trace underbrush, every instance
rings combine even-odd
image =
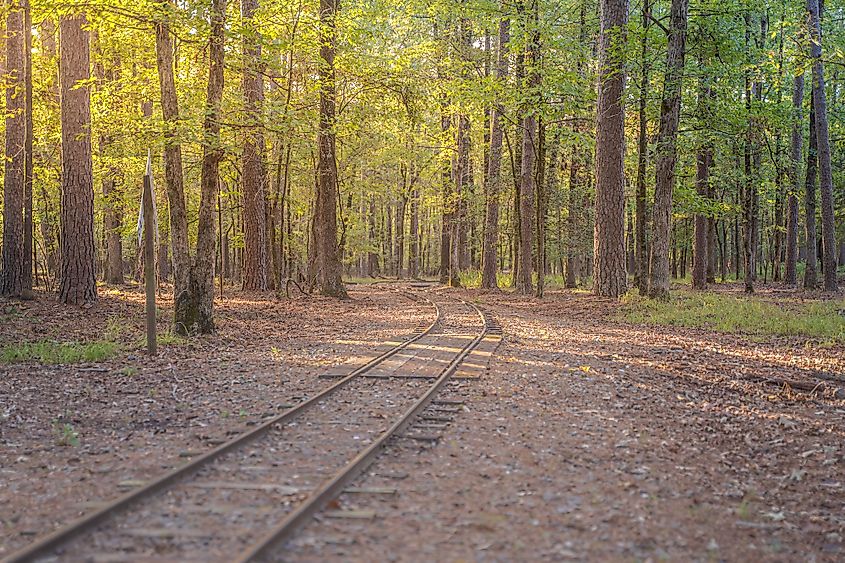
[[[66,364],[82,362],[97,362],[113,356],[119,349],[119,345],[115,342],[105,341],[96,341],[87,343],[71,342],[59,342],[47,340],[43,341],[7,345],[0,349],[0,363],[14,363],[28,361],[37,361],[44,364]]]
[[[726,333],[738,332],[755,336],[783,336],[802,337],[830,345],[845,342],[845,300],[816,301],[808,302],[789,300],[777,302],[754,296],[736,296],[713,293],[681,290],[673,292],[670,300],[665,302],[642,298],[632,291],[624,298],[621,319],[632,323],[705,328]]]

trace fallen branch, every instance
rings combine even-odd
[[[287,278],[285,285],[285,293],[287,298],[290,299],[289,289],[292,282],[302,294],[309,297],[309,293],[305,292],[298,282],[292,278]]]
[[[823,382],[817,382],[815,383],[783,378],[770,377],[752,376],[747,379],[761,383],[781,387],[788,387],[792,389],[806,392],[810,394],[824,393],[827,390],[831,390],[836,398],[845,398],[845,389],[835,387],[827,385]]]

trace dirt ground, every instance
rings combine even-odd
[[[685,561],[838,561],[845,558],[845,403],[834,391],[845,386],[845,350],[814,347],[799,339],[760,340],[702,330],[635,326],[614,320],[617,305],[582,293],[550,292],[544,301],[498,293],[455,292],[481,304],[502,324],[504,339],[485,376],[464,387],[466,406],[435,446],[398,442],[361,479],[361,484],[396,487],[398,494],[339,500],[347,507],[376,510],[374,521],[318,519],[278,556],[283,560],[512,561],[534,560]],[[202,449],[284,403],[293,402],[326,383],[313,377],[314,371],[366,352],[376,342],[407,333],[431,316],[431,311],[382,288],[359,288],[353,301],[275,300],[239,295],[224,305],[219,336],[171,346],[156,361],[130,351],[103,365],[39,368],[29,365],[4,366],[0,386],[3,446],[0,454],[3,554],[32,540],[31,536],[80,512],[88,502],[118,494],[120,481],[146,478],[178,462],[181,453]],[[110,317],[140,310],[140,295],[127,304],[120,296],[107,297],[79,323],[78,313],[41,301],[26,305],[32,331],[104,331]],[[80,446],[57,446],[54,421],[68,419],[80,434]],[[766,382],[774,379],[826,384],[824,393],[799,392]],[[34,337],[12,333],[28,325],[17,316],[0,327],[1,341]],[[125,375],[126,365],[137,366],[137,373]],[[388,306],[402,301],[401,315]]]
[[[65,307],[46,294],[28,302],[0,300],[0,344],[50,339],[64,342],[114,338],[125,348],[111,360],[93,364],[39,366],[33,363],[0,365],[0,552],[0,557],[32,541],[34,536],[82,514],[97,502],[117,497],[135,483],[157,475],[292,404],[328,384],[314,375],[355,357],[367,357],[378,344],[413,331],[422,322],[432,322],[435,313],[425,303],[417,304],[386,289],[350,290],[352,299],[343,302],[319,297],[286,299],[235,292],[218,305],[218,334],[163,345],[157,358],[146,357],[142,347],[144,296],[129,285],[121,290],[101,288],[99,303],[87,310]],[[166,291],[160,296],[159,333],[167,333],[173,305]],[[68,445],[64,427],[78,434],[78,446]]]

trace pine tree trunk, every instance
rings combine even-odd
[[[105,282],[112,284],[123,284],[123,277],[121,223],[122,211],[120,207],[121,199],[120,194],[116,190],[116,177],[119,171],[113,166],[108,166],[105,170],[101,181],[101,185],[104,204],[103,223],[106,244],[105,271]],[[103,51],[99,45],[99,36],[95,35],[99,59],[94,66],[98,89],[105,89],[108,83],[114,81],[114,71],[110,68],[106,71]],[[104,132],[99,135],[98,151],[100,160],[105,163],[109,157],[108,153],[113,142],[112,136]]]
[[[573,146],[572,152],[569,181],[569,191],[567,205],[568,211],[566,235],[567,244],[566,248],[565,287],[570,289],[577,288],[577,279],[580,274],[578,256],[580,244],[581,204],[581,191],[580,183],[582,174],[579,147]]]
[[[648,218],[646,181],[648,150],[647,127],[647,108],[650,64],[648,62],[648,33],[651,22],[651,0],[643,0],[642,16],[641,65],[638,118],[637,166],[636,187],[636,233],[634,283],[641,295],[646,294],[648,289],[648,253],[647,240]]]
[[[59,300],[64,303],[77,305],[90,304],[97,299],[96,281],[95,277],[96,265],[94,238],[94,204],[92,160],[90,129],[90,95],[88,83],[90,73],[89,32],[83,28],[88,25],[85,16],[79,15],[71,16],[62,16],[60,24],[60,67],[63,176],[62,181],[61,241],[62,249],[62,272],[59,290]]]
[[[807,0],[807,7],[810,18],[809,25],[811,36],[810,57],[813,61],[812,84],[812,94],[816,116],[817,153],[822,211],[822,236],[823,246],[822,261],[825,291],[832,292],[837,290],[836,269],[837,251],[833,199],[833,188],[828,116],[824,81],[823,64],[821,60],[822,51],[819,0]]]
[[[26,101],[23,92],[26,79],[24,54],[25,44],[24,32],[25,15],[17,1],[12,0],[7,5],[8,12],[6,26],[6,66],[5,70],[6,94],[6,109],[5,160],[3,212],[2,264],[0,268],[0,295],[21,296],[24,290],[24,261],[25,257],[24,242],[24,212],[26,159],[25,152],[27,126],[26,119]]]
[[[698,212],[694,219],[694,241],[692,289],[705,289],[707,284],[707,274],[710,261],[709,240],[710,231],[708,217]],[[710,170],[713,150],[709,140],[705,140],[699,148],[696,158],[696,191],[700,197],[705,198],[710,195]],[[709,109],[711,85],[707,82],[707,78],[702,76],[699,91],[699,118],[703,130],[709,120]]]
[[[155,24],[157,66],[160,86],[162,113],[164,124],[164,164],[170,223],[169,227],[172,255],[174,301],[174,326],[178,333],[185,334],[190,323],[188,316],[190,263],[186,207],[184,191],[181,145],[178,137],[179,117],[178,101],[175,85],[173,57],[174,53],[173,41],[167,16]],[[163,8],[170,10],[174,8],[169,0],[160,0]]]
[[[618,298],[627,291],[627,276],[625,266],[624,227],[624,108],[623,95],[625,76],[623,53],[624,29],[627,23],[627,0],[601,0],[601,31],[599,47],[599,79],[597,111],[595,171],[596,177],[596,198],[594,248],[594,277],[593,290],[597,295]]]
[[[677,155],[676,141],[680,114],[687,21],[688,0],[672,0],[670,19],[670,30],[668,42],[666,72],[661,106],[660,125],[657,142],[655,197],[653,211],[653,237],[650,257],[649,280],[649,296],[658,299],[667,299],[669,295],[669,265],[667,261],[672,221],[673,194],[675,181],[675,166]]]
[[[265,143],[261,116],[263,101],[263,80],[261,72],[261,47],[258,28],[253,23],[253,17],[259,6],[258,0],[241,0],[242,19],[247,29],[243,41],[243,82],[244,110],[246,125],[244,132],[242,163],[243,176],[242,187],[244,210],[244,254],[243,287],[250,290],[268,290],[268,279],[267,232],[264,159]]]
[[[803,284],[805,289],[815,289],[817,285],[817,247],[816,214],[817,200],[816,191],[817,169],[818,165],[815,103],[812,95],[810,101],[809,124],[809,136],[805,182],[805,231],[806,249],[805,270]]]
[[[320,111],[318,137],[318,147],[319,153],[317,170],[318,178],[312,227],[313,253],[309,260],[309,287],[315,287],[322,295],[344,298],[348,295],[341,279],[342,267],[339,255],[337,232],[337,172],[335,139],[336,103],[335,70],[336,36],[335,29],[339,0],[320,0],[320,24],[319,29],[320,43],[319,85]]]
[[[29,0],[21,0],[21,6],[24,11],[24,24],[23,28],[24,38],[25,110],[26,132],[26,139],[24,147],[25,162],[24,169],[24,176],[23,229],[24,233],[23,246],[23,285],[21,295],[23,299],[33,299],[33,266],[34,262],[33,241],[33,112],[32,46],[32,35],[31,6]]]
[[[409,267],[409,276],[412,280],[418,278],[420,274],[420,240],[419,217],[419,196],[417,188],[413,187],[411,191],[410,202],[410,230],[409,235],[410,239],[409,248],[409,257],[408,261]]]
[[[486,289],[493,289],[498,288],[497,274],[497,258],[499,211],[499,199],[501,191],[501,171],[503,132],[503,121],[504,107],[498,102],[493,108],[491,118],[490,141],[486,198],[485,204],[486,208],[482,264],[482,275],[481,288]],[[510,19],[505,17],[499,21],[498,46],[498,52],[496,66],[496,78],[501,84],[506,80],[508,72],[508,44],[510,40]]]
[[[789,287],[795,287],[797,283],[798,237],[798,200],[797,195],[800,191],[800,174],[803,138],[801,128],[802,119],[801,114],[803,100],[804,76],[801,74],[794,77],[794,82],[792,103],[793,107],[789,173],[790,177],[790,189],[787,201],[786,252],[786,262],[784,284]]]
[[[395,259],[395,274],[398,280],[404,278],[405,244],[405,218],[408,200],[407,189],[404,189],[400,197],[400,201],[396,204],[395,231],[395,247],[394,251]]]

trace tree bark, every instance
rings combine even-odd
[[[34,297],[33,292],[34,259],[33,246],[33,137],[33,90],[32,67],[32,36],[31,5],[29,0],[21,0],[21,5],[24,11],[24,57],[26,138],[24,148],[25,157],[24,170],[24,194],[23,225],[24,229],[23,252],[23,285],[21,295],[22,299],[30,299]]]
[[[832,292],[837,291],[837,251],[833,202],[833,188],[828,117],[824,80],[823,65],[821,59],[822,51],[819,0],[807,0],[807,9],[809,13],[809,25],[811,37],[810,57],[813,62],[812,83],[812,94],[816,116],[817,153],[822,211],[822,231],[823,251],[822,262],[825,291]]]
[[[96,277],[96,262],[94,238],[94,204],[92,159],[90,129],[90,93],[88,83],[90,72],[89,34],[84,28],[88,24],[84,15],[68,15],[61,18],[60,25],[60,59],[62,154],[62,201],[61,220],[62,272],[58,298],[63,303],[77,305],[89,304],[97,300]]]
[[[594,247],[594,279],[593,290],[597,295],[618,298],[627,291],[627,277],[625,265],[624,220],[624,106],[623,95],[625,79],[624,58],[624,28],[627,23],[628,0],[601,0],[601,32],[599,46],[599,71],[597,112],[595,169],[596,179],[596,207]]]
[[[410,197],[410,221],[409,238],[408,274],[411,279],[419,278],[420,273],[420,240],[419,217],[419,195],[417,187],[412,187]]]
[[[27,79],[24,60],[25,40],[24,34],[25,20],[24,11],[17,0],[10,0],[7,5],[6,38],[6,56],[5,81],[6,85],[5,154],[2,263],[0,271],[0,295],[19,296],[23,295],[25,274],[24,261],[25,257],[24,242],[24,214],[27,123],[25,85]]]
[[[797,283],[798,237],[798,200],[797,195],[800,191],[800,175],[803,137],[801,128],[804,81],[804,74],[794,76],[793,96],[792,101],[793,107],[789,173],[790,177],[790,189],[787,199],[786,254],[786,258],[784,284],[789,287],[795,287]]]
[[[189,292],[190,262],[186,208],[184,188],[181,144],[178,137],[179,111],[175,84],[173,59],[174,53],[173,41],[169,23],[169,13],[172,8],[171,0],[160,0],[161,16],[155,25],[157,66],[159,79],[164,130],[164,158],[165,180],[168,202],[170,223],[169,227],[172,255],[174,301],[174,329],[181,334],[186,334],[191,322],[189,315],[190,296]]]
[[[655,197],[653,211],[653,234],[650,259],[649,278],[649,296],[658,299],[669,299],[669,267],[668,258],[672,221],[673,194],[675,181],[675,168],[677,153],[676,141],[680,114],[687,22],[688,0],[672,0],[667,55],[666,72],[661,106],[660,125],[657,142]]]
[[[528,91],[522,124],[522,141],[519,202],[520,222],[519,278],[516,287],[517,291],[524,294],[533,294],[534,253],[535,211],[535,169],[537,138],[537,115],[539,100],[539,86],[540,82],[539,65],[539,46],[538,9],[537,0],[532,0],[530,12],[525,20],[530,39],[526,49],[527,75],[527,87]]]
[[[708,217],[701,213],[696,213],[694,220],[694,241],[692,289],[705,289],[707,284],[707,272],[710,261],[709,241],[710,235],[710,228]],[[696,158],[696,191],[700,197],[707,198],[710,194],[710,171],[713,155],[713,149],[709,139],[701,141]],[[701,128],[705,132],[709,117],[709,109],[711,85],[706,77],[702,76],[700,80],[699,99],[699,116]]]
[[[809,118],[809,136],[805,182],[805,231],[806,249],[805,270],[803,284],[805,289],[815,289],[817,285],[817,245],[816,216],[817,198],[816,194],[817,166],[818,162],[817,151],[816,118],[815,103],[811,95]]]
[[[243,79],[244,110],[246,125],[244,132],[242,163],[242,192],[244,208],[244,255],[243,288],[251,290],[268,290],[267,226],[266,215],[265,175],[264,162],[265,142],[261,115],[263,102],[263,80],[261,72],[261,44],[257,27],[253,23],[254,15],[259,6],[258,0],[241,0],[242,19],[246,28],[243,41],[243,54],[244,60]]]
[[[219,164],[223,153],[220,141],[220,124],[221,104],[224,81],[224,37],[226,0],[212,0],[210,21],[211,29],[209,51],[209,76],[203,128],[203,154],[201,172],[201,195],[199,211],[196,254],[190,269],[187,298],[177,303],[177,307],[184,307],[176,316],[184,320],[179,332],[207,334],[214,332],[213,303],[216,236],[215,225],[215,207],[219,186]]]
[[[120,208],[121,198],[116,189],[116,176],[118,172],[115,166],[105,166],[101,184],[104,203],[103,220],[103,226],[106,243],[106,252],[104,273],[106,282],[112,284],[123,284],[123,273],[121,227],[122,210]],[[109,82],[114,82],[114,68],[106,68],[105,54],[99,44],[99,36],[95,34],[95,42],[98,59],[94,66],[96,80],[98,89],[105,90]],[[102,162],[107,162],[110,157],[109,152],[113,143],[113,137],[104,131],[99,136],[98,145],[99,157]]]
[[[320,0],[320,16],[319,35],[320,39],[319,86],[320,109],[319,113],[318,144],[319,153],[317,170],[318,178],[312,226],[313,253],[309,261],[309,287],[317,289],[322,295],[344,298],[348,295],[341,279],[342,267],[339,255],[337,235],[337,172],[335,138],[336,108],[335,67],[336,37],[336,16],[339,9],[339,0]]]
[[[634,283],[641,295],[646,294],[648,289],[648,254],[647,239],[648,219],[646,182],[648,149],[647,127],[648,129],[647,110],[650,66],[647,59],[648,55],[648,34],[651,22],[651,0],[643,0],[642,19],[643,35],[641,39],[641,67],[638,115],[637,173],[636,180],[636,233]]]
[[[481,288],[486,289],[493,289],[498,288],[497,274],[497,259],[499,211],[499,200],[501,189],[501,171],[503,132],[503,126],[502,121],[505,107],[500,103],[496,103],[492,111],[490,131],[490,146],[488,162],[488,172],[486,198],[486,206],[482,266],[482,275]],[[508,44],[510,40],[510,19],[504,16],[499,22],[498,45],[498,52],[496,66],[496,78],[502,86],[507,79],[508,69]]]

